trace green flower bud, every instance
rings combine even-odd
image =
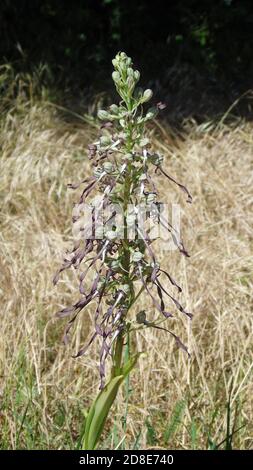
[[[114,168],[113,164],[110,162],[104,162],[103,165],[104,172],[105,170],[107,174],[108,172],[108,174],[113,172]]]
[[[143,147],[147,146],[150,142],[148,138],[143,138],[142,140],[141,138],[140,145],[142,147]]]
[[[148,101],[152,98],[153,94],[153,93],[151,89],[147,89],[147,91],[146,89],[143,95],[142,100],[143,103]]]
[[[119,286],[119,290],[121,290],[126,294],[128,294],[130,291],[130,286],[128,284],[124,284],[123,286],[123,284]]]
[[[122,81],[121,80],[120,73],[116,71],[115,70],[112,74],[112,78],[115,83],[118,84]]]
[[[134,70],[134,78],[136,82],[138,82],[140,78],[140,73],[137,69],[135,72]]]
[[[118,260],[113,260],[111,263],[111,268],[114,270],[112,271],[116,271],[120,270],[120,261]]]
[[[127,70],[127,73],[128,77],[134,77],[134,72],[132,68],[130,66]]]
[[[135,251],[132,256],[132,260],[133,262],[137,262],[141,261],[142,257],[143,259],[143,254],[141,252],[137,251]]]
[[[109,113],[107,111],[103,110],[99,110],[98,113],[98,118],[102,120],[108,120],[110,117]]]
[[[134,77],[128,77],[127,80],[127,85],[130,90],[132,90],[135,84],[135,82],[133,78]]]
[[[118,114],[119,110],[119,108],[116,104],[112,104],[109,108],[110,111],[114,114]]]
[[[153,107],[153,108],[148,109],[147,113],[145,117],[145,120],[149,120],[155,118],[158,113],[158,110],[157,109]]]
[[[111,145],[112,141],[111,137],[107,136],[101,136],[100,140],[100,144],[103,148],[104,147]]]
[[[98,167],[99,168],[95,168],[94,172],[94,176],[97,178],[99,178],[103,172],[102,168]]]

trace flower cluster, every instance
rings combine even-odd
[[[133,69],[132,60],[123,53],[118,53],[113,62],[114,70],[112,77],[121,100],[118,104],[111,105],[108,110],[99,110],[98,117],[102,122],[98,139],[88,147],[88,154],[93,166],[93,175],[78,184],[68,185],[73,189],[84,185],[77,207],[91,200],[91,195],[99,193],[101,197],[92,214],[90,225],[90,235],[79,239],[71,252],[66,257],[62,266],[55,276],[54,283],[58,281],[60,273],[71,266],[80,270],[80,300],[73,305],[58,312],[59,317],[71,316],[65,330],[65,341],[67,341],[69,332],[78,314],[92,301],[97,300],[94,315],[94,331],[87,344],[79,350],[76,357],[83,355],[95,338],[101,339],[100,359],[101,389],[105,382],[105,365],[107,357],[111,355],[118,338],[122,338],[129,327],[128,312],[142,292],[146,292],[159,312],[167,318],[173,315],[165,306],[165,296],[181,312],[191,318],[192,314],[186,311],[168,289],[164,287],[162,279],[167,278],[173,289],[182,290],[171,275],[161,268],[155,255],[148,229],[136,222],[139,209],[142,204],[146,204],[148,217],[152,218],[156,214],[155,220],[164,226],[183,255],[189,256],[175,229],[164,220],[159,208],[158,192],[154,182],[154,174],[162,174],[171,182],[177,185],[187,196],[187,202],[191,202],[191,196],[186,187],[179,183],[163,169],[163,156],[151,151],[151,145],[145,131],[145,124],[154,118],[164,106],[161,102],[155,107],[146,108],[146,103],[152,98],[152,90],[143,90],[136,86],[140,78],[140,73]],[[115,204],[121,207],[123,215],[123,223],[121,227],[117,225],[113,208]],[[174,337],[178,345],[187,351],[186,347],[173,332],[167,330]],[[145,315],[139,315],[136,322],[146,324]],[[89,288],[87,279],[92,270],[93,279]],[[133,228],[134,236],[129,239],[128,234],[129,227]],[[77,216],[73,217],[73,224],[78,223],[78,209]],[[110,216],[106,219],[106,209],[111,209]]]

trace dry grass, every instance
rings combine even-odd
[[[191,360],[178,350],[166,333],[149,328],[137,334],[133,346],[148,353],[131,376],[126,434],[123,424],[116,427],[112,416],[102,447],[116,448],[122,441],[126,448],[157,446],[183,449],[208,447],[208,437],[217,444],[226,436],[226,404],[230,397],[233,423],[236,419],[236,427],[246,424],[233,438],[235,448],[251,448],[253,443],[252,427],[253,417],[252,392],[253,346],[252,299],[252,266],[253,178],[252,174],[253,146],[252,123],[237,122],[235,126],[213,125],[209,129],[187,122],[184,138],[174,138],[170,129],[159,124],[152,129],[154,143],[165,156],[167,169],[190,187],[195,203],[187,208],[184,199],[179,198],[183,212],[182,228],[186,244],[192,256],[187,261],[177,252],[169,252],[160,243],[161,259],[183,287],[182,301],[195,315],[191,325],[181,317],[171,321],[173,327],[188,344],[192,352]],[[73,448],[80,432],[83,411],[98,389],[98,351],[95,343],[87,355],[77,360],[71,359],[71,352],[92,329],[92,306],[80,318],[73,342],[68,349],[61,344],[63,322],[54,319],[54,312],[76,298],[77,283],[71,274],[65,274],[57,289],[52,286],[52,277],[61,260],[64,251],[71,243],[71,208],[76,195],[65,188],[68,182],[77,180],[90,170],[85,149],[96,133],[95,127],[84,122],[65,122],[56,109],[44,100],[26,100],[19,95],[2,114],[1,125],[0,195],[1,203],[0,268],[1,324],[0,347],[0,435],[2,448]],[[123,386],[114,412],[119,422],[126,409],[126,391]],[[175,201],[175,189],[161,184],[165,202]],[[138,304],[152,314],[152,307],[145,297]]]

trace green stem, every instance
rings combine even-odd
[[[131,186],[131,163],[129,162],[126,169],[126,174],[124,187],[123,192],[123,196],[124,204],[123,202],[124,220],[124,229],[123,252],[123,259],[122,264],[125,273],[124,277],[124,281],[130,288],[130,299],[128,308],[125,314],[125,318],[130,308],[134,302],[134,295],[133,284],[130,278],[130,248],[128,240],[127,225],[127,215],[128,205],[130,200]],[[112,377],[120,374],[122,363],[122,356],[124,344],[124,334],[122,333],[117,338],[114,350],[113,358]],[[134,143],[132,137],[132,123],[130,122],[128,126],[127,138],[126,151],[131,152],[133,148]],[[131,106],[127,103],[129,111],[131,110]]]
[[[125,414],[123,418],[123,428],[125,434],[126,432],[127,423],[128,409],[129,402],[130,388],[130,378],[129,374],[128,374],[125,380],[125,394],[126,398],[125,403]],[[125,352],[124,362],[127,363],[130,357],[130,337],[129,330],[128,328],[127,337]],[[123,451],[125,447],[124,442],[123,441],[122,448]]]
[[[123,333],[120,333],[116,341],[113,357],[113,364],[111,374],[112,377],[116,377],[116,376],[120,375],[121,370],[122,356],[124,341],[124,337]]]
[[[135,297],[134,297],[129,306],[129,310],[132,306],[136,301],[139,297],[143,291],[144,290],[144,286],[141,287],[141,288]]]
[[[111,377],[103,388],[99,393],[92,405],[87,416],[84,435],[83,448],[88,449],[94,449],[97,444],[104,427],[109,412],[116,398],[120,386],[125,380],[126,402],[126,408],[123,427],[126,431],[126,421],[128,409],[128,401],[130,390],[129,380],[128,375],[136,364],[141,353],[133,354],[130,353],[130,341],[131,321],[127,319],[128,312],[137,300],[143,291],[143,286],[135,295],[134,282],[136,279],[134,272],[131,276],[131,250],[139,245],[128,239],[128,235],[127,219],[129,206],[136,181],[136,175],[138,170],[132,162],[132,158],[128,158],[128,162],[124,168],[124,175],[120,172],[116,179],[120,186],[120,194],[118,199],[122,204],[124,225],[123,238],[118,248],[120,263],[122,270],[122,274],[117,280],[124,287],[125,297],[122,297],[122,302],[121,306],[124,311],[123,316],[121,320],[123,327],[114,342],[112,350],[112,360]],[[135,145],[139,143],[143,130],[144,124],[141,124],[142,110],[138,119],[136,116],[136,109],[142,101],[142,98],[134,98],[133,91],[135,86],[139,78],[139,74],[131,68],[131,60],[123,53],[117,55],[113,63],[115,70],[113,77],[117,90],[122,99],[119,110],[123,107],[124,111],[122,122],[119,113],[119,125],[124,127],[125,141],[119,150],[119,152],[125,155],[130,154],[134,155]],[[143,98],[143,102],[146,100],[144,93]]]

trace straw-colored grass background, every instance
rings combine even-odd
[[[231,429],[246,425],[233,436],[233,447],[242,449],[253,448],[253,406],[252,402],[253,342],[252,298],[253,146],[253,124],[240,121],[227,125],[221,121],[200,126],[188,121],[181,135],[177,135],[167,126],[156,123],[151,130],[153,144],[165,157],[165,169],[189,187],[193,197],[192,207],[185,203],[185,198],[165,180],[158,178],[163,202],[181,202],[183,239],[192,256],[187,260],[177,252],[169,252],[162,243],[157,247],[161,261],[183,287],[180,300],[195,316],[191,323],[179,313],[166,322],[188,345],[192,353],[191,359],[177,349],[171,337],[162,331],[146,328],[133,337],[132,348],[148,352],[130,377],[129,391],[123,386],[108,422],[101,448],[141,448],[154,447],[188,449],[207,449],[211,442],[218,444],[226,437],[226,404],[230,399]],[[66,188],[67,183],[77,181],[90,172],[86,151],[87,144],[92,142],[97,131],[96,126],[62,113],[44,98],[26,98],[20,90],[15,99],[7,96],[1,103],[0,136],[0,228],[0,287],[1,309],[0,360],[0,448],[75,448],[80,433],[84,412],[98,388],[98,344],[94,344],[85,356],[75,361],[71,355],[92,331],[93,306],[81,314],[70,347],[62,346],[63,321],[54,319],[54,312],[77,298],[77,281],[71,273],[64,274],[58,286],[53,288],[52,279],[66,249],[71,247],[71,209],[78,194]],[[144,294],[137,308],[146,308],[149,319],[157,316],[149,299]],[[123,420],[127,413],[126,427]]]

